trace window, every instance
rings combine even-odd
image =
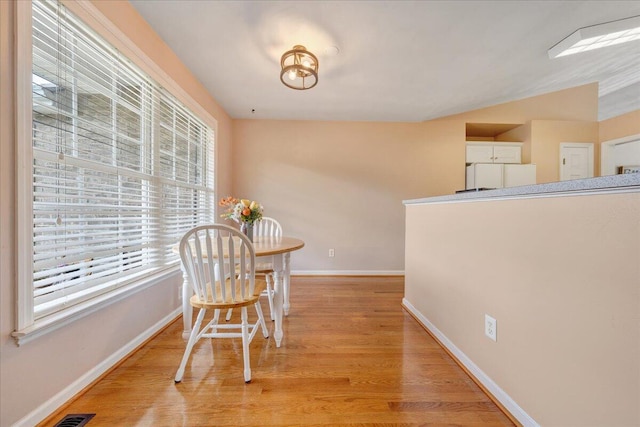
[[[32,165],[28,185],[22,185],[23,209],[28,211],[22,235],[33,237],[25,245],[29,253],[19,266],[30,271],[21,273],[21,292],[27,302],[19,303],[19,329],[25,329],[48,317],[64,314],[65,310],[140,281],[168,269],[175,270],[179,261],[172,249],[186,231],[197,225],[214,221],[214,131],[140,69],[56,1],[36,0],[31,5],[32,62],[31,131],[30,149],[20,151],[24,157],[20,164]]]

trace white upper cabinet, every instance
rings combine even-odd
[[[466,163],[493,163],[494,150],[492,145],[466,145]]]
[[[521,152],[522,150],[521,143],[467,143],[466,148],[466,163],[504,163],[517,164],[521,163]]]
[[[521,164],[521,146],[505,146],[493,145],[494,163],[498,163]]]

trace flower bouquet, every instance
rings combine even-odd
[[[256,221],[260,221],[262,218],[263,207],[258,202],[245,199],[238,199],[231,196],[220,200],[219,205],[227,208],[227,212],[222,214],[221,217],[234,220],[238,223],[246,223],[253,225]]]
[[[227,208],[227,212],[221,214],[221,217],[233,220],[241,225],[240,230],[253,242],[253,225],[256,221],[260,221],[262,218],[263,207],[258,202],[245,199],[239,199],[229,196],[220,200],[219,205]]]

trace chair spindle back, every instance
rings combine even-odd
[[[274,237],[278,238],[282,237],[282,228],[278,221],[272,218],[268,217],[262,217],[261,221],[256,222],[254,228],[254,236],[270,237]]]
[[[231,227],[221,224],[211,224],[197,227],[189,231],[180,241],[180,253],[183,269],[195,294],[201,302],[217,303],[242,301],[253,295],[255,287],[255,253],[252,243],[243,233]],[[248,272],[243,275],[237,275],[236,271]],[[229,279],[229,286],[224,285]]]

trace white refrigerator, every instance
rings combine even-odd
[[[466,189],[474,189],[485,188],[490,189],[510,187],[536,184],[536,164],[516,164],[474,163],[466,167]]]

